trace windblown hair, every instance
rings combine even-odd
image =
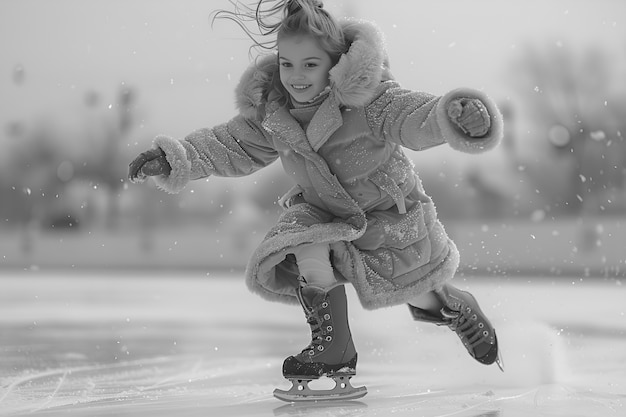
[[[229,0],[234,7],[234,11],[220,10],[213,13],[212,22],[214,23],[216,19],[225,19],[233,21],[241,27],[244,32],[253,42],[252,49],[275,50],[280,39],[287,36],[304,35],[312,36],[329,55],[333,64],[336,64],[342,54],[348,49],[341,28],[333,16],[323,7],[323,3],[319,0],[261,0],[254,6],[249,6],[234,0]]]

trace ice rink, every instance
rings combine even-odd
[[[362,309],[351,288],[349,292],[351,324],[359,353],[359,367],[353,385],[366,385],[370,393],[359,401],[292,405],[273,399],[273,388],[289,388],[280,371],[283,358],[306,347],[310,335],[302,314],[297,307],[269,303],[247,292],[241,274],[224,274],[164,271],[157,274],[114,270],[109,272],[2,272],[0,298],[0,415],[85,416],[426,416],[492,417],[543,416],[626,416],[626,287],[614,279],[481,278],[458,280],[455,284],[474,293],[498,330],[506,372],[476,363],[467,353],[454,333],[445,328],[411,322],[407,308],[399,307],[370,312]]]

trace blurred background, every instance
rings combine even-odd
[[[227,0],[0,0],[0,272],[12,269],[37,270],[58,268],[94,270],[102,268],[196,270],[206,272],[243,269],[251,252],[281,212],[275,201],[292,186],[278,163],[247,178],[229,179],[215,178],[194,182],[178,195],[168,195],[149,183],[130,185],[126,178],[129,161],[148,148],[157,133],[182,138],[195,129],[223,123],[235,115],[233,88],[250,61],[249,41],[233,23],[219,21],[211,28],[209,14],[215,9],[232,7]],[[432,1],[374,0],[326,0],[326,6],[338,16],[351,16],[375,21],[385,33],[393,74],[405,87],[440,95],[460,85],[484,90],[499,103],[505,119],[505,140],[497,150],[481,156],[462,155],[445,146],[411,155],[450,235],[454,238],[462,254],[461,275],[623,278],[626,270],[626,3],[620,0]]]

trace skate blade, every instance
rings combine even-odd
[[[495,361],[497,365],[502,372],[504,372],[504,365],[500,350],[501,349],[498,349],[498,353]]]
[[[277,389],[274,390],[273,395],[278,399],[288,402],[323,401],[340,400],[352,400],[360,398],[366,395],[367,391],[366,387],[353,387],[350,383],[350,376],[332,377],[336,384],[333,389],[323,390],[313,390],[307,385],[311,380],[301,379],[290,379],[292,386],[288,391]]]

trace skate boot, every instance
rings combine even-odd
[[[457,333],[470,355],[479,362],[488,365],[496,363],[500,369],[504,371],[495,330],[480,308],[474,296],[468,292],[460,290],[450,285],[444,285],[443,289],[434,291],[443,306],[438,314],[408,305],[414,320],[428,322],[440,325],[445,325]]]
[[[293,382],[290,391],[275,389],[274,394],[279,399],[290,402],[301,401],[313,401],[337,399],[343,400],[360,398],[368,392],[365,387],[354,388],[350,383],[350,378],[356,374],[357,355],[348,324],[347,309],[347,301],[344,286],[338,285],[327,291],[318,287],[309,285],[301,278],[297,294],[306,316],[307,322],[310,326],[312,335],[311,343],[300,353],[285,360],[283,366],[283,376]],[[336,384],[333,389],[323,390],[314,390],[307,385],[311,380],[318,379],[323,376],[332,378]]]

